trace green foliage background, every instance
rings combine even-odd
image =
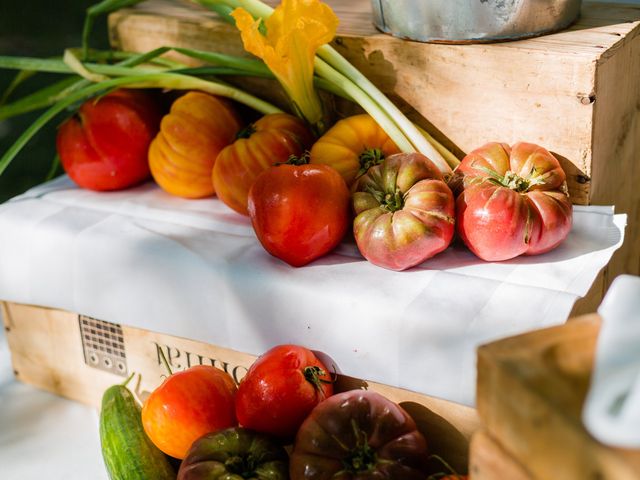
[[[80,46],[82,26],[86,8],[97,0],[22,0],[18,1],[0,0],[0,55],[10,55],[47,57],[61,55],[65,47]],[[61,115],[42,130],[11,164],[0,178],[0,203],[42,182],[47,176],[55,154],[55,135],[57,126],[64,120],[65,115]],[[0,154],[5,152],[25,128],[39,115],[35,112],[0,122]],[[55,75],[38,74],[25,83],[14,93],[12,98],[16,98],[58,79]],[[92,46],[102,48],[108,45],[107,36],[106,19],[98,19],[92,37]],[[16,72],[7,70],[0,70],[0,93],[8,86]]]

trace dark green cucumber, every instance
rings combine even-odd
[[[164,453],[159,450],[149,439],[144,431],[141,419],[141,408],[128,388],[123,385],[114,385],[106,390],[103,396],[100,417],[100,436],[103,456],[110,480],[176,480],[176,474]]]

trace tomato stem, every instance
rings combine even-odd
[[[368,436],[366,432],[359,428],[355,420],[351,418],[351,423],[353,430],[356,443],[347,456],[342,461],[344,469],[333,476],[340,476],[346,472],[353,474],[373,470],[378,462],[376,451],[372,449],[368,442]]]
[[[385,156],[381,149],[377,148],[367,148],[359,155],[358,159],[360,164],[360,168],[355,178],[357,178],[363,175],[373,166],[378,165],[384,161]]]
[[[426,480],[435,480],[440,477],[452,474],[457,477],[462,478],[462,476],[447,462],[440,456],[436,454],[432,454],[426,459],[429,460],[433,459],[437,461],[447,469],[450,473],[436,473],[429,476]]]
[[[294,155],[290,155],[287,160],[288,161],[274,163],[274,166],[283,165],[291,165],[298,166],[307,165],[310,161],[310,155],[309,151],[305,151],[302,155],[298,156]]]
[[[247,139],[251,137],[256,131],[255,125],[252,123],[245,127],[236,134],[236,139]]]
[[[329,384],[333,382],[320,378],[327,373],[318,366],[308,366],[303,369],[303,374],[305,379],[313,385],[317,392],[324,398],[325,394],[323,388],[323,384]]]

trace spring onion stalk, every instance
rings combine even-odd
[[[36,133],[47,123],[68,107],[75,103],[86,99],[113,88],[121,87],[136,88],[166,88],[176,90],[197,90],[229,98],[246,105],[264,114],[281,113],[280,109],[262,100],[234,87],[193,77],[172,73],[162,72],[120,77],[93,84],[70,94],[48,109],[28,127],[4,155],[0,159],[0,176],[13,159]]]
[[[0,106],[0,121],[19,115],[47,107],[55,103],[69,93],[74,90],[74,86],[78,83],[79,77],[73,76],[59,81],[27,96],[22,97],[14,102]]]
[[[26,70],[22,70],[16,74],[9,85],[5,90],[0,98],[0,106],[4,105],[15,90],[21,84],[37,73],[38,72]]]
[[[439,152],[444,148],[441,144],[439,148],[423,135],[413,123],[370,81],[331,46],[325,45],[319,48],[315,64],[318,75],[331,82],[337,79],[335,72],[341,75],[338,85],[368,112],[403,151],[418,151],[428,156],[445,173],[452,172],[449,164],[454,156],[449,152],[448,159]],[[242,7],[255,17],[266,19],[273,13],[274,9],[258,0],[191,0],[210,9],[217,5],[223,4],[231,8]],[[362,93],[354,93],[354,88],[346,86],[347,82],[351,84]],[[326,66],[332,67],[330,71]]]
[[[74,76],[51,85],[7,105],[0,106],[0,120],[47,107],[52,105],[72,92],[90,85],[88,80]],[[112,51],[103,52],[90,50],[90,58],[97,60],[121,60],[115,67],[132,67],[149,62],[167,66],[179,66],[183,65],[173,61],[166,62],[158,56],[169,51],[168,47],[161,47],[145,53],[116,52]],[[25,72],[32,74],[38,71],[52,71],[56,73],[71,73],[67,65],[62,66],[63,61],[46,61],[24,57],[0,57],[0,68],[21,69],[16,78]],[[102,72],[106,74],[114,74],[114,71]],[[129,70],[124,75],[132,75]],[[106,65],[101,65],[93,68],[101,68]]]
[[[460,160],[449,150],[420,126],[416,125],[416,127],[420,132],[429,142],[442,156],[453,171],[460,164]]]
[[[373,117],[380,126],[401,150],[407,152],[413,152],[415,149],[395,123],[382,111],[378,104],[375,102],[352,82],[323,61],[316,58],[315,67],[318,74],[327,80],[337,85],[342,89],[372,117]]]

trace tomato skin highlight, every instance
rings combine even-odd
[[[323,165],[279,165],[270,168],[258,177],[249,192],[248,209],[256,235],[263,246],[270,254],[296,267],[303,266],[324,255],[337,246],[347,231],[349,220],[349,192],[341,176],[333,168]]]
[[[154,444],[166,454],[176,458],[183,459],[194,441],[205,434],[237,425],[234,402],[236,386],[229,374],[212,366],[198,365],[171,375],[147,398],[142,409],[142,420],[145,431]]]
[[[80,108],[78,114],[65,121],[59,128],[56,139],[56,148],[65,171],[76,184],[83,188],[99,191],[119,190],[133,186],[149,178],[150,174],[147,158],[147,152],[150,143],[158,130],[161,114],[159,107],[149,94],[143,91],[120,89],[99,98],[86,101]]]
[[[240,383],[235,401],[237,418],[240,424],[245,428],[272,435],[284,439],[292,439],[306,417],[316,405],[333,394],[331,373],[323,363],[309,350],[303,347],[294,345],[281,345],[272,348],[256,360]],[[305,369],[316,369],[318,382],[309,381],[305,375]]]
[[[543,148],[534,144],[520,142],[510,147],[506,144],[489,143],[467,155],[456,171],[464,175],[464,189],[456,201],[457,212],[456,217],[458,233],[469,249],[477,256],[486,261],[503,261],[522,255],[535,255],[547,252],[558,246],[570,232],[572,224],[572,206],[566,192],[565,175],[556,158]]]

